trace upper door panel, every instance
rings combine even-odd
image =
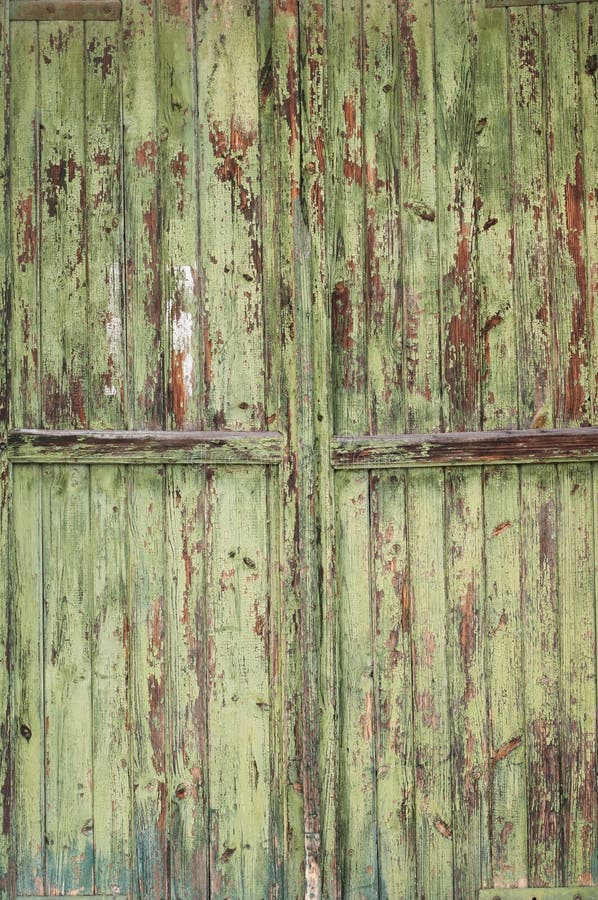
[[[264,429],[267,423],[265,387],[266,315],[261,277],[262,267],[258,14],[254,3],[211,4],[195,17],[193,3],[124,1],[121,22],[15,22],[11,24],[10,158],[12,175],[10,203],[13,235],[13,291],[10,366],[12,373],[12,426],[53,428]]]
[[[597,282],[596,178],[597,174],[596,5],[591,3],[489,9],[484,2],[415,2],[362,4],[356,1],[329,5],[328,255],[330,271],[334,429],[336,433],[393,433],[591,425],[594,420],[596,400],[595,298]]]

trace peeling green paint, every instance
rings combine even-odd
[[[3,0],[1,77],[6,96],[0,181],[7,184],[0,248],[1,572],[0,715],[0,897],[117,895],[138,898],[455,898],[562,895],[548,890],[572,883],[583,897],[596,881],[597,822],[596,755],[595,415],[597,396],[597,2],[492,6],[481,0],[123,0],[121,21],[13,21]]]

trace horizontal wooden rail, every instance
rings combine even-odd
[[[598,887],[576,887],[542,888],[508,889],[498,888],[481,890],[478,895],[480,900],[598,900]]]
[[[111,21],[118,20],[121,15],[121,0],[53,0],[49,3],[44,0],[10,0],[9,7],[9,16],[12,21],[58,21],[91,20]]]
[[[83,431],[18,430],[10,433],[4,449],[9,460],[16,463],[105,464],[239,464],[272,465],[281,462],[284,440],[279,432],[194,432],[130,431]]]
[[[431,466],[458,466],[514,463],[518,464],[598,459],[598,428],[503,431],[497,432],[459,432],[404,435],[336,436],[331,441],[331,463],[334,468],[347,469],[409,468]]]
[[[486,6],[492,8],[521,7],[526,6],[549,5],[568,3],[583,2],[583,0],[486,0]],[[585,0],[585,2],[591,2],[591,0]]]

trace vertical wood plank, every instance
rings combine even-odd
[[[416,890],[413,719],[411,671],[411,592],[407,536],[409,525],[406,516],[405,473],[384,472],[371,476],[370,495],[371,510],[372,582],[375,651],[374,668],[376,696],[376,790],[379,874],[379,897],[405,897]]]
[[[565,884],[591,885],[595,878],[598,819],[598,795],[596,765],[596,647],[594,523],[592,512],[595,502],[591,465],[572,464],[557,466],[559,497],[558,547],[558,568],[560,607],[559,629],[561,645],[561,693],[562,767],[563,879]]]
[[[132,782],[133,866],[130,892],[141,898],[168,897],[167,829],[166,736],[166,638],[164,564],[164,468],[140,466],[132,469],[129,481],[129,580],[131,631],[130,718],[132,725]]]
[[[588,307],[591,312],[591,331],[592,411],[592,423],[596,420],[598,391],[598,324],[596,318],[598,291],[598,141],[596,137],[596,123],[598,119],[598,2],[579,4],[579,50],[581,138],[582,168],[584,179],[585,222],[588,282]]]
[[[170,896],[179,900],[209,896],[207,817],[208,787],[207,754],[206,683],[207,647],[206,643],[204,511],[205,482],[202,470],[195,467],[180,466],[167,469],[166,509],[167,583],[168,650],[169,718],[169,743],[168,760],[170,795]]]
[[[523,428],[536,427],[554,427],[551,317],[548,266],[546,147],[544,108],[542,7],[509,9],[509,61],[512,143],[513,197],[513,244],[514,286],[516,302],[518,375],[519,385],[519,426]]]
[[[329,466],[329,441],[333,428],[330,349],[331,319],[329,308],[330,289],[327,262],[327,226],[324,202],[329,192],[329,167],[324,153],[328,132],[328,4],[324,3],[306,4],[299,18],[301,105],[301,206],[310,249],[311,308],[310,312],[313,376],[312,423],[313,455],[311,461],[314,471],[311,507],[305,520],[313,527],[311,538],[318,547],[313,551],[317,568],[310,622],[306,622],[306,634],[311,634],[310,655],[305,661],[304,671],[308,690],[304,690],[304,764],[306,897],[312,900],[323,895],[337,898],[340,893],[337,845],[338,756],[336,739],[337,709],[336,658],[337,648],[334,600],[334,520],[332,491],[333,475]]]
[[[367,374],[372,432],[400,433],[404,429],[403,358],[403,308],[400,295],[400,216],[399,167],[400,151],[399,86],[396,69],[399,40],[396,4],[390,0],[377,0],[363,4],[363,65],[362,88],[363,93],[364,215],[365,244],[364,249],[364,300],[368,321],[367,354]]]
[[[453,800],[454,896],[474,896],[478,887],[489,880],[490,854],[487,829],[488,755],[484,655],[485,625],[484,604],[482,471],[479,467],[447,469],[445,477],[445,496],[446,522],[445,539],[448,618],[449,693],[451,717],[451,740],[453,775]]]
[[[39,23],[41,135],[39,173],[41,189],[40,227],[41,277],[41,360],[42,427],[87,427],[88,359],[86,327],[81,327],[87,320],[86,241],[85,224],[86,202],[85,166],[84,84],[85,80],[84,27],[80,22]]]
[[[155,0],[144,3],[133,0],[123,0],[122,12],[123,32],[122,80],[124,129],[125,239],[127,334],[127,365],[129,382],[128,415],[131,427],[155,429],[164,427],[164,386],[162,340],[162,312],[159,253],[159,199],[157,109],[156,86],[157,82]]]
[[[16,857],[16,894],[44,895],[45,891],[45,790],[43,670],[44,664],[43,606],[42,602],[41,471],[39,465],[13,468],[13,497],[14,509],[11,526],[11,568],[12,644],[11,648],[14,767],[14,786],[11,809],[7,811],[10,818],[12,843],[11,851]]]
[[[206,539],[208,567],[206,586],[208,625],[208,687],[210,866],[210,896],[214,898],[241,897],[247,895],[268,896],[271,887],[273,848],[270,843],[271,824],[270,705],[268,654],[270,600],[267,579],[270,570],[266,529],[266,485],[264,472],[237,467],[233,473],[225,468],[206,473],[208,513]]]
[[[556,517],[556,475],[554,466],[522,466],[521,471],[522,561],[521,593],[523,636],[523,669],[526,722],[526,765],[528,808],[528,883],[533,886],[559,885],[562,877],[561,837],[562,833],[562,785],[560,761],[561,712],[559,690],[560,649],[559,644],[559,587],[557,579]]]
[[[93,764],[93,826],[95,891],[102,894],[117,893],[126,897],[130,889],[131,847],[131,810],[129,688],[130,623],[127,584],[127,499],[128,473],[123,466],[90,466],[90,492],[93,599],[92,666]]]
[[[375,897],[378,893],[378,854],[376,830],[376,790],[374,738],[376,727],[373,669],[373,642],[370,585],[369,508],[369,478],[367,473],[342,472],[335,476],[337,555],[337,588],[336,599],[339,621],[339,726],[340,790],[339,823],[341,838],[341,871],[343,897]]]
[[[546,99],[546,116],[548,171],[550,271],[550,286],[554,324],[553,351],[555,363],[555,423],[557,427],[572,427],[589,424],[591,418],[590,405],[590,385],[591,379],[589,337],[588,281],[585,234],[585,212],[583,160],[581,152],[580,85],[577,5],[564,8],[547,7],[544,12]]]
[[[519,483],[519,470],[515,467],[487,467],[484,476],[484,506],[486,589],[486,651],[488,714],[488,749],[490,756],[490,798],[489,823],[492,864],[492,887],[524,887],[527,882],[527,807],[525,765],[525,721],[523,672],[521,662],[524,650],[522,638],[522,620],[520,600],[521,544],[521,525]]]
[[[40,427],[39,364],[39,289],[38,281],[40,260],[39,231],[39,140],[40,128],[38,102],[38,29],[36,23],[12,23],[11,28],[11,75],[13,87],[9,99],[10,133],[9,147],[10,171],[11,228],[10,233],[12,260],[12,308],[9,340],[11,379],[11,426],[16,427]]]
[[[476,176],[478,213],[477,234],[477,276],[479,280],[481,361],[483,429],[494,430],[518,427],[517,329],[513,291],[512,245],[513,237],[510,106],[509,89],[508,26],[508,10],[488,9],[481,0],[476,7],[477,30],[481,44],[474,87],[475,94]]]
[[[334,428],[337,433],[369,432],[369,401],[363,401],[367,383],[367,315],[364,300],[364,191],[363,187],[364,135],[362,85],[363,45],[361,0],[338,0],[328,5],[329,79],[329,129],[327,145],[327,157],[331,172],[327,200],[329,208],[327,249],[330,269],[331,309],[332,394],[334,406]]]
[[[256,39],[256,6],[253,0],[226,0],[222,3],[203,6],[198,16],[198,110],[201,164],[199,185],[202,227],[201,262],[204,285],[204,383],[206,428],[264,428],[264,389],[263,306],[261,290],[261,253],[259,226],[261,195],[259,157],[258,57]]]
[[[309,312],[311,304],[309,273],[309,238],[300,209],[299,80],[299,15],[296,3],[262,1],[259,5],[258,31],[260,75],[260,151],[262,198],[262,287],[266,312],[265,330],[266,420],[269,427],[279,427],[287,436],[287,445],[280,469],[268,473],[268,500],[273,544],[282,549],[284,562],[278,569],[278,548],[273,556],[273,568],[270,668],[272,683],[272,731],[274,796],[281,799],[281,808],[273,807],[272,845],[277,848],[276,871],[278,890],[296,899],[305,895],[305,832],[320,831],[312,816],[319,818],[319,807],[313,794],[318,781],[311,762],[317,752],[317,714],[312,705],[315,692],[314,656],[317,651],[313,635],[314,609],[317,602],[315,527],[304,514],[313,493],[313,465],[311,431],[313,395]]]
[[[14,722],[12,708],[11,679],[12,655],[12,604],[10,600],[10,535],[9,528],[12,497],[11,490],[10,468],[7,460],[3,458],[0,473],[0,540],[2,549],[0,559],[0,694],[4,699],[0,722],[0,783],[2,794],[2,828],[0,832],[0,899],[7,900],[15,891],[15,877],[16,863],[12,838],[11,815],[14,805]],[[8,285],[5,281],[1,303],[8,300]],[[6,374],[3,374],[1,390],[6,401]],[[6,359],[7,339],[4,340],[4,363]],[[5,404],[4,429],[7,424]],[[8,271],[6,256],[3,263]],[[0,31],[0,42],[5,32]]]
[[[87,328],[89,348],[89,402],[88,423],[90,428],[123,428],[128,418],[126,379],[126,330],[124,297],[122,163],[121,73],[121,42],[117,26],[112,23],[86,22],[85,27],[85,127],[87,264],[88,289],[87,306]]]
[[[398,5],[400,47],[404,50],[399,54],[398,75],[400,81],[401,278],[402,282],[405,353],[404,370],[406,431],[425,432],[437,430],[443,427],[442,407],[440,343],[438,339],[439,317],[439,271],[437,219],[436,123],[433,25],[433,0],[402,0]]]
[[[164,366],[166,374],[167,420],[169,426],[179,429],[200,427],[201,374],[202,370],[199,306],[198,241],[199,237],[197,165],[195,39],[194,4],[188,0],[175,4],[166,0],[158,0],[158,45],[157,75],[160,181],[161,284],[163,292]]]
[[[443,391],[449,430],[474,430],[480,427],[479,290],[476,274],[476,244],[475,127],[474,82],[476,67],[477,45],[472,0],[457,4],[436,1],[434,5],[434,35],[436,60],[437,169],[439,205],[438,216],[441,315],[441,341],[443,357]]]
[[[13,801],[14,770],[13,765],[13,716],[11,702],[11,609],[9,580],[10,558],[10,538],[11,468],[3,454],[0,461],[0,695],[3,699],[0,715],[0,789],[2,793],[2,827],[0,831],[0,897],[5,900],[15,891],[15,867],[13,855],[10,812]],[[0,95],[3,99],[3,113],[0,119],[0,145],[3,151],[0,163],[0,185],[2,189],[2,226],[0,238],[0,377],[0,433],[4,440],[9,426],[10,384],[9,320],[12,295],[11,235],[10,172],[9,146],[10,140],[10,47],[9,8],[6,0],[0,6]]]
[[[412,588],[412,649],[415,779],[415,816],[417,891],[420,897],[451,897],[453,893],[452,756],[449,712],[447,604],[445,594],[444,533],[444,475],[440,468],[409,472],[407,480],[407,520],[409,524],[408,541]]]
[[[93,837],[92,686],[91,653],[92,607],[90,572],[89,469],[84,466],[49,466],[43,468],[43,526],[44,657],[46,846],[45,894],[92,893],[94,884],[93,861]]]

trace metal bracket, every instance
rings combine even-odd
[[[120,19],[121,13],[121,0],[50,0],[10,0],[9,7],[9,16],[12,21],[76,21],[87,20],[114,21]]]
[[[541,888],[509,889],[498,888],[481,890],[478,895],[479,900],[598,900],[598,886],[590,887],[575,887]]]

